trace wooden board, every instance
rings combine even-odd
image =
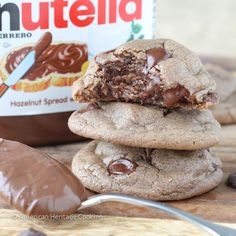
[[[207,236],[208,234],[188,223],[181,221],[162,219],[133,218],[108,216],[80,215],[73,215],[70,220],[42,220],[25,218],[22,214],[14,210],[10,210],[2,209],[0,216],[0,235],[5,236],[16,235],[20,232],[30,227],[43,232],[50,236],[95,236],[122,236],[152,236],[156,235],[167,236],[171,235],[180,236]],[[223,224],[223,225],[234,228],[236,229],[236,224]]]
[[[201,235],[199,231],[186,223],[179,221],[170,220],[170,216],[157,211],[120,203],[108,203],[87,209],[80,212],[86,217],[92,217],[92,220],[76,219],[70,221],[66,220],[62,221],[33,221],[23,217],[16,217],[17,211],[9,209],[7,205],[0,201],[1,212],[0,229],[1,235],[14,235],[21,230],[32,226],[39,229],[42,229],[50,235],[94,235],[95,233],[99,235],[133,235],[134,231],[136,235],[168,235],[184,235]],[[223,126],[222,133],[222,138],[220,144],[212,149],[221,158],[223,165],[223,169],[225,176],[221,185],[217,188],[201,196],[186,200],[169,202],[170,205],[202,217],[209,220],[226,223],[236,224],[236,190],[229,188],[224,184],[225,180],[229,173],[236,171],[236,125]],[[43,147],[39,148],[69,166],[74,154],[88,142],[82,142],[71,144]],[[94,215],[99,215],[99,221],[95,220]],[[88,191],[90,195],[96,194]],[[171,223],[171,229],[167,226]],[[122,216],[121,218],[112,216]],[[172,233],[167,230],[173,230]],[[129,229],[128,233],[125,229]],[[124,218],[133,216],[131,218]]]

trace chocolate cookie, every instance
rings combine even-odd
[[[129,42],[122,45],[113,51],[106,52],[96,56],[91,62],[87,71],[84,77],[74,83],[73,90],[73,97],[75,101],[82,102],[115,101],[129,102],[143,104],[161,105],[163,107],[171,108],[175,107],[204,108],[216,103],[218,99],[215,90],[215,82],[204,69],[200,60],[195,54],[183,46],[172,40],[166,39],[154,39],[152,40],[138,40]]]
[[[178,109],[170,111],[152,106],[148,107],[136,104],[113,102],[115,103],[102,103],[98,106],[91,105],[87,108],[73,113],[69,120],[69,127],[71,131],[81,136],[99,140],[107,141],[112,143],[136,147],[169,149],[188,150],[193,150],[205,148],[212,146],[218,143],[220,138],[220,126],[209,110],[200,111],[196,110],[190,110]]]
[[[206,64],[205,67],[215,80],[217,85],[217,91],[219,95],[220,99],[220,103],[218,104],[214,107],[212,109],[213,114],[218,121],[222,124],[236,123],[236,76],[232,74],[232,73],[217,65],[211,64]]]
[[[72,171],[82,182],[87,188],[97,192],[115,192],[139,196],[140,197],[158,200],[177,200],[189,198],[206,192],[217,186],[221,182],[223,174],[222,173],[220,159],[214,156],[207,150],[187,151],[180,151],[136,148],[115,145],[103,142],[93,141],[78,152],[73,159],[72,164]]]

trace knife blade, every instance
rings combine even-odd
[[[3,83],[8,86],[8,87],[13,85],[21,78],[25,75],[35,62],[35,50],[31,51],[27,54],[27,55],[16,68],[10,75],[6,81]]]

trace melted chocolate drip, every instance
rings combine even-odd
[[[46,76],[51,73],[57,73],[61,74],[72,73],[77,73],[81,71],[82,64],[87,60],[88,54],[86,45],[82,44],[77,44],[71,43],[69,44],[64,43],[60,44],[56,44],[48,46],[36,60],[35,64],[32,67],[21,79],[27,79],[32,81],[38,78],[42,78]],[[31,47],[25,47],[18,50],[11,52],[7,57],[7,61],[5,67],[8,73],[11,74],[28,53],[34,48]]]
[[[108,166],[107,168],[109,175],[126,175],[130,174],[135,171],[138,166],[138,164],[137,163],[127,159],[122,158],[111,162]]]

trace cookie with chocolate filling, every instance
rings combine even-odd
[[[205,148],[215,145],[219,142],[220,136],[220,125],[214,118],[212,114],[209,110],[187,110],[183,109],[169,110],[157,108],[154,106],[144,106],[137,104],[113,102],[109,103],[104,102],[97,105],[89,105],[87,108],[74,112],[69,119],[69,127],[71,131],[81,136],[94,139],[106,141],[117,144],[136,147],[169,149],[188,150],[193,150]]]
[[[195,108],[206,108],[218,102],[218,98],[215,92],[215,82],[203,67],[199,57],[183,46],[172,40],[166,39],[154,39],[152,40],[138,40],[129,42],[122,45],[113,51],[106,52],[96,56],[91,62],[87,71],[83,78],[75,82],[73,86],[73,97],[76,102],[84,102],[113,101],[129,102],[133,103],[158,105],[168,108],[180,107]]]
[[[98,141],[93,141],[79,151],[72,160],[72,171],[82,182],[87,188],[96,192],[114,192],[128,194],[150,199],[167,201],[168,200],[177,200],[189,198],[206,192],[219,185],[223,177],[221,163],[219,158],[214,156],[208,150],[186,151],[179,151],[155,149],[147,149],[126,147]]]
[[[87,47],[85,44],[68,42],[69,43],[56,43],[49,45],[37,59],[35,63],[32,67],[16,84],[12,86],[12,89],[17,90],[28,92],[33,92],[47,89],[50,86],[71,86],[73,82],[82,76],[82,68],[83,64],[87,61],[88,57]],[[3,81],[7,80],[8,76],[14,71],[17,66],[24,58],[31,49],[32,49],[33,45],[29,44],[30,45],[24,45],[13,49],[3,57],[0,63],[1,67],[0,72]]]
[[[206,64],[205,67],[206,69],[211,75],[215,80],[217,85],[217,91],[219,95],[220,99],[220,103],[213,107],[212,110],[213,114],[218,121],[222,124],[226,124],[235,123],[236,121],[236,75],[233,75],[233,73],[224,69],[224,68],[218,65],[214,64]]]

